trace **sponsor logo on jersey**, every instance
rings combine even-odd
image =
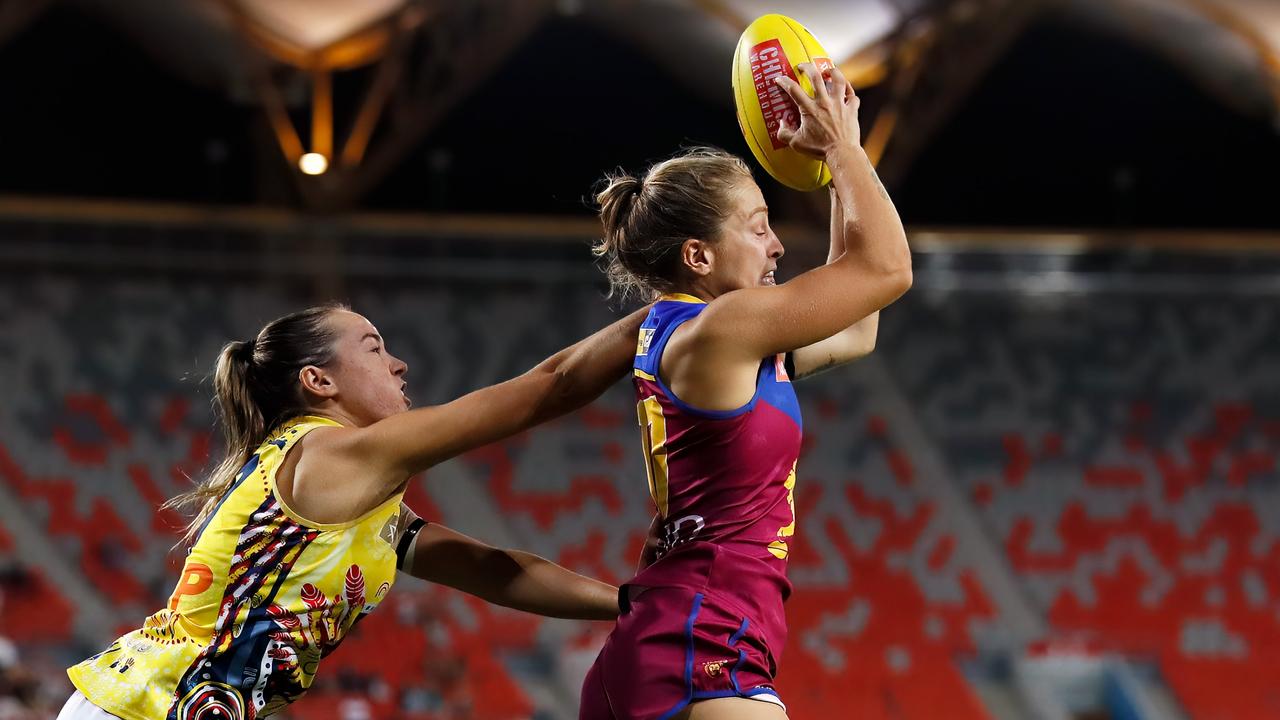
[[[648,354],[656,329],[652,328],[641,329],[639,337],[636,356],[645,356]]]

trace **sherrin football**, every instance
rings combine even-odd
[[[834,66],[822,46],[809,30],[793,19],[777,14],[769,14],[756,19],[744,31],[735,50],[732,83],[739,125],[752,152],[762,167],[778,181],[796,190],[811,191],[824,186],[832,179],[824,161],[794,151],[776,135],[783,120],[793,129],[799,126],[798,108],[785,91],[774,81],[780,74],[794,79],[812,96],[813,88],[807,77],[797,72],[795,67],[802,62],[812,62],[822,71]]]

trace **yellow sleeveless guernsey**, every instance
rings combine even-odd
[[[354,624],[383,600],[395,580],[397,562],[394,545],[401,498],[398,494],[354,522],[321,525],[301,519],[280,500],[274,477],[286,454],[306,433],[318,427],[339,425],[327,419],[307,416],[288,421],[251,456],[200,531],[167,608],[147,618],[143,627],[116,640],[105,651],[69,669],[70,680],[95,706],[127,720],[251,720],[278,711],[309,689],[321,660],[338,645]]]

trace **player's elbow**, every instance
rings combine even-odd
[[[852,355],[855,359],[864,357],[869,355],[876,349],[877,333],[863,333],[858,337],[856,345],[853,349]]]
[[[851,252],[847,251],[845,256],[850,256],[866,271],[889,278],[902,284],[901,291],[906,292],[910,287],[912,279],[912,257],[905,231],[900,224],[891,228],[882,227],[870,228],[855,219],[846,222],[846,237],[854,241],[849,243]]]
[[[893,282],[900,296],[911,288],[913,281],[913,259],[905,231],[900,224],[893,230],[893,252],[887,259],[884,269]]]
[[[911,289],[913,282],[913,270],[911,264],[911,260],[909,252],[904,262],[900,267],[893,271],[891,281],[892,288],[896,295],[895,297],[899,297]]]
[[[883,308],[894,302],[909,290],[913,283],[913,274],[909,263],[881,268],[875,273],[874,284],[878,308]]]

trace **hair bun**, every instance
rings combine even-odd
[[[233,341],[230,345],[230,353],[233,358],[241,362],[248,364],[252,364],[256,350],[256,339],[247,341]]]
[[[595,197],[603,230],[602,237],[592,248],[610,282],[612,292],[619,292],[624,298],[634,290],[650,296],[673,289],[684,273],[679,250],[689,238],[715,239],[734,206],[735,192],[743,182],[751,183],[751,171],[740,159],[716,148],[693,147],[669,159],[653,164],[638,178],[620,169],[604,178]]]
[[[606,177],[606,186],[595,195],[607,239],[611,239],[625,227],[636,200],[643,190],[643,184],[641,180],[629,174],[623,173]]]

